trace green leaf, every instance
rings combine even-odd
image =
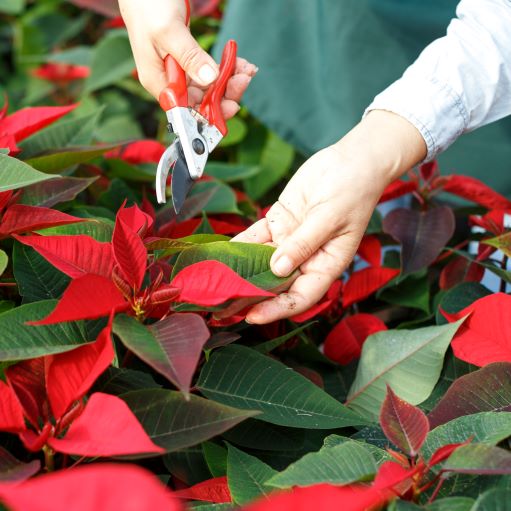
[[[26,322],[39,320],[46,316],[55,308],[56,300],[46,300],[24,305],[0,314],[0,361],[10,361],[27,359],[57,353],[68,351],[94,339],[88,331],[85,322],[68,322],[49,325],[29,326]]]
[[[442,467],[444,471],[452,471],[457,473],[472,474],[494,475],[503,474],[511,474],[511,453],[507,450],[489,445],[472,443],[458,448],[451,455]]]
[[[2,275],[7,267],[9,258],[8,257],[5,251],[4,251],[0,249],[0,275]]]
[[[24,188],[22,196],[18,203],[29,205],[45,207],[51,207],[59,203],[72,200],[76,198],[77,194],[89,187],[98,177],[86,178],[66,177],[55,180],[45,181],[28,186]]]
[[[93,52],[91,66],[91,73],[85,84],[85,92],[89,93],[96,90],[110,85],[127,76],[135,69],[135,65],[127,33],[123,30],[118,30],[110,32],[100,40]]]
[[[227,475],[229,488],[233,502],[239,505],[244,505],[262,496],[269,495],[271,490],[265,487],[265,482],[277,473],[277,472],[268,465],[257,458],[246,453],[228,444],[227,469]]]
[[[445,497],[447,498],[437,499],[432,503],[426,506],[426,511],[471,511],[474,503],[474,499],[466,497]]]
[[[78,65],[89,66],[91,58],[92,53],[92,49],[90,46],[78,45],[67,49],[49,54],[46,59],[49,62],[62,62],[62,63]]]
[[[150,389],[130,392],[120,396],[128,405],[153,441],[168,451],[174,451],[200,443],[213,437],[232,427],[247,418],[256,415],[257,412],[249,410],[240,410],[211,401],[192,394],[188,401],[180,392],[161,389]]]
[[[501,235],[490,239],[483,240],[482,243],[493,247],[503,252],[506,256],[511,257],[511,233],[507,232],[507,233]]]
[[[213,161],[208,163],[205,169],[205,173],[223,182],[233,182],[251,177],[257,174],[261,169],[255,165],[250,165],[234,164],[230,163]]]
[[[387,461],[393,460],[392,456],[384,449],[370,443],[368,443],[362,440],[357,440],[353,438],[349,438],[333,434],[328,436],[324,440],[323,448],[333,448],[338,446],[347,442],[354,442],[358,443],[365,449],[370,452],[377,466],[379,466]],[[388,441],[385,436],[386,445],[390,445]]]
[[[24,187],[28,185],[51,179],[57,179],[60,177],[57,176],[45,174],[36,170],[26,163],[16,159],[0,153],[0,192],[8,190],[12,190]]]
[[[24,298],[24,303],[29,302],[35,302],[60,297],[68,285],[71,279],[56,268],[32,248],[15,241],[13,247],[13,270],[14,276],[18,285],[20,295]]]
[[[206,192],[211,192],[211,196],[201,211],[204,213],[212,214],[221,213],[228,213],[239,214],[240,212],[237,206],[237,201],[236,196],[232,188],[220,181],[213,180],[211,181],[196,182],[188,198],[192,198],[196,195]]]
[[[90,236],[98,241],[105,242],[110,242],[113,234],[113,225],[104,221],[104,219],[92,219],[89,221],[48,228],[37,231],[39,234],[47,236],[62,235],[77,235],[81,234]]]
[[[392,281],[377,293],[377,298],[388,303],[394,304],[406,307],[415,308],[424,311],[427,315],[430,311],[429,302],[429,287],[427,271],[426,270],[407,275],[404,279],[396,279]]]
[[[465,509],[472,511],[511,511],[511,489],[502,489],[496,488],[487,491],[478,497],[473,507]],[[457,509],[452,511],[458,511]],[[465,511],[464,509],[459,511]],[[447,508],[444,509],[447,511]]]
[[[173,267],[172,278],[182,269],[192,264],[206,260],[216,260],[225,264],[235,271],[242,277],[258,287],[263,289],[270,290],[277,288],[283,285],[287,282],[288,278],[281,278],[274,276],[270,269],[270,260],[275,248],[265,245],[221,241],[195,246],[181,253]]]
[[[448,322],[440,311],[443,311],[452,314],[460,311],[467,307],[477,300],[492,293],[488,288],[481,284],[476,282],[463,282],[450,289],[442,296],[436,312],[436,320],[437,324],[442,325]]]
[[[155,178],[155,164],[140,164],[136,166],[130,164],[122,160],[113,158],[107,160],[109,169],[108,173],[109,177],[115,177],[130,181],[152,183]]]
[[[284,489],[296,486],[309,486],[320,483],[343,484],[348,484],[353,482],[370,480],[377,471],[377,465],[370,451],[360,442],[349,440],[333,447],[323,447],[320,451],[308,454],[269,480],[267,485]]]
[[[350,390],[347,403],[350,408],[367,419],[377,420],[386,392],[386,384],[390,385],[398,396],[411,404],[416,405],[426,400],[431,393],[441,373],[445,353],[453,337],[463,320],[448,325],[427,327],[414,330],[391,330],[379,332],[370,336],[364,343],[356,377]]]
[[[247,193],[252,199],[257,200],[278,183],[287,173],[290,169],[294,159],[295,152],[292,146],[284,141],[275,134],[270,132],[262,153],[260,157],[260,170],[257,175],[244,181],[245,189]]]
[[[319,429],[323,429],[364,424],[364,420],[359,417],[307,379],[281,363],[244,346],[238,345],[230,345],[213,352],[201,372],[197,386],[204,395],[221,403],[243,409],[257,410],[263,413],[257,419],[284,426]]]
[[[204,455],[205,460],[213,477],[218,477],[225,476],[227,472],[227,449],[213,442],[207,441],[202,444],[202,448]]]
[[[285,334],[269,341],[256,345],[253,349],[261,353],[268,353],[280,346],[300,333],[312,325],[318,323],[318,321],[312,321],[300,326]]]
[[[228,131],[225,137],[221,141],[219,147],[226,147],[234,145],[239,143],[246,137],[248,129],[246,123],[239,117],[233,117],[227,121],[227,127]]]
[[[21,14],[25,8],[26,0],[3,0],[0,4],[0,11],[6,14],[15,15]]]
[[[19,147],[22,149],[21,157],[25,160],[38,154],[52,150],[60,150],[65,147],[89,145],[92,141],[93,135],[103,110],[101,107],[100,109],[89,114],[74,118],[64,118],[40,131],[19,143]]]
[[[76,148],[72,150],[57,152],[48,155],[40,156],[27,160],[27,163],[39,170],[52,173],[57,173],[75,165],[89,161],[101,155],[117,146],[114,145],[109,145],[107,146],[97,146]]]
[[[101,392],[118,396],[131,391],[152,388],[161,388],[162,386],[156,382],[150,373],[132,369],[115,367],[111,366],[104,372],[100,376],[96,381],[93,387],[93,392]]]
[[[455,443],[462,443],[473,437],[473,442],[495,445],[511,435],[511,412],[483,412],[475,414],[463,416],[435,428],[430,432],[421,450],[422,455],[428,460],[435,450],[445,445]]]

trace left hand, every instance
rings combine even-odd
[[[413,125],[403,118],[390,112],[374,111],[338,143],[315,154],[298,170],[264,218],[233,239],[240,242],[270,243],[278,246],[271,259],[271,267],[274,274],[285,277],[299,267],[300,273],[287,292],[253,306],[246,318],[249,323],[263,324],[304,312],[321,299],[335,279],[339,277],[353,258],[378,200],[387,185],[425,157],[426,145],[421,135]]]

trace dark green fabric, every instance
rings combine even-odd
[[[340,138],[359,121],[363,112],[377,94],[401,75],[429,42],[443,35],[450,20],[455,14],[456,0],[230,0],[227,5],[218,48],[229,38],[237,39],[239,46],[239,54],[258,65],[260,70],[243,99],[253,114],[304,153],[310,154]],[[507,119],[460,138],[439,160],[444,173],[457,172],[476,176],[505,193],[511,193],[511,119]]]

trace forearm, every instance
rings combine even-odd
[[[356,126],[334,146],[345,162],[355,172],[363,176],[369,175],[369,179],[374,179],[375,186],[381,186],[381,191],[390,183],[400,177],[415,165],[425,158],[427,150],[426,144],[422,135],[414,125],[404,118],[391,112],[380,110],[373,110]]]
[[[457,10],[458,17],[450,23],[446,36],[433,42],[424,50],[415,63],[410,66],[401,78],[376,97],[367,110],[380,109],[392,111],[409,120],[421,133],[427,145],[427,160],[432,159],[450,145],[462,134],[511,114],[511,0],[461,0]]]

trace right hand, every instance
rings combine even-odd
[[[210,55],[203,50],[191,34],[186,24],[186,6],[184,0],[118,0],[121,13],[127,28],[140,82],[156,99],[167,84],[163,60],[169,54],[173,56],[189,76],[189,105],[194,107],[199,104],[206,89],[218,76],[218,66]],[[238,57],[234,74],[229,81],[222,105],[224,116],[231,117],[239,110],[239,102],[251,79],[257,71],[256,66]]]

